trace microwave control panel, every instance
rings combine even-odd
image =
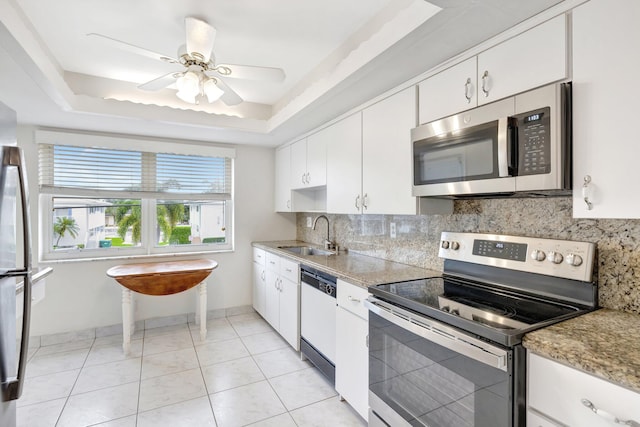
[[[517,120],[518,162],[518,175],[533,175],[550,173],[551,169],[550,159],[551,147],[550,108],[548,107],[513,116]]]

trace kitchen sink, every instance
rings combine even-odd
[[[278,248],[295,254],[303,256],[316,255],[320,255],[324,256],[335,255],[335,252],[327,250],[312,247],[304,246],[279,246]]]

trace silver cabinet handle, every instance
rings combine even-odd
[[[581,403],[586,407],[592,411],[597,415],[603,418],[616,424],[629,426],[636,427],[640,427],[640,423],[633,420],[624,420],[620,419],[614,415],[601,409],[598,409],[592,402],[587,399],[581,399]]]
[[[348,301],[356,303],[358,303],[362,300],[355,298],[353,298],[353,297],[349,295],[348,298],[347,296]]]
[[[355,200],[355,206],[357,210],[360,210],[360,195],[357,195],[357,196]]]
[[[472,94],[468,93],[470,92],[469,90],[472,84],[471,79],[472,78],[468,78],[464,86],[465,88],[465,98],[467,99],[467,103],[470,103],[472,98]]]
[[[292,273],[292,270],[287,268],[286,267],[285,271],[291,273]]]
[[[584,177],[584,180],[582,188],[582,195],[583,199],[587,206],[587,210],[592,210],[593,206],[592,202],[591,202],[589,197],[590,193],[590,189],[589,186],[591,182],[591,178],[589,174]]]
[[[2,165],[17,168],[19,185],[21,197],[20,204],[22,215],[23,239],[23,268],[14,270],[6,271],[5,276],[22,277],[24,282],[23,295],[23,316],[17,378],[7,381],[7,378],[0,378],[5,385],[5,400],[15,400],[20,398],[23,388],[27,361],[30,329],[32,293],[31,262],[31,250],[30,252],[31,241],[29,209],[28,210],[29,200],[28,188],[24,166],[24,155],[20,148],[13,146],[4,146],[2,156]]]
[[[310,173],[307,173],[306,176],[307,176],[306,181],[307,179],[306,183],[309,184],[311,183],[311,180]]]
[[[366,192],[365,195],[363,197],[363,202],[362,200],[363,207],[365,210],[368,209],[368,195]]]
[[[289,210],[291,207],[291,201],[289,200],[288,201],[287,199],[286,206]]]
[[[265,278],[265,273],[264,269],[261,273],[261,278],[264,282]]]
[[[301,178],[303,184],[306,184],[305,178],[306,176],[306,174],[303,174]]]
[[[485,71],[482,76],[482,90],[486,98],[487,97],[489,96],[489,91],[486,87],[486,85],[489,79],[489,75],[488,71]]]

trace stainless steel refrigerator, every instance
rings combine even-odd
[[[31,299],[32,281],[28,202],[28,195],[23,153],[17,146],[16,133],[16,113],[0,102],[0,374],[2,398],[0,404],[0,427],[14,427],[16,423],[16,400],[21,396],[26,368],[31,309]],[[20,331],[16,318],[16,300],[17,288],[20,283],[23,294],[23,313]]]

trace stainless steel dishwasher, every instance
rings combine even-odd
[[[336,315],[337,303],[336,296],[337,290],[335,277],[311,267],[301,265],[300,269],[301,279],[301,353],[307,357],[334,385],[335,383],[336,326]]]

